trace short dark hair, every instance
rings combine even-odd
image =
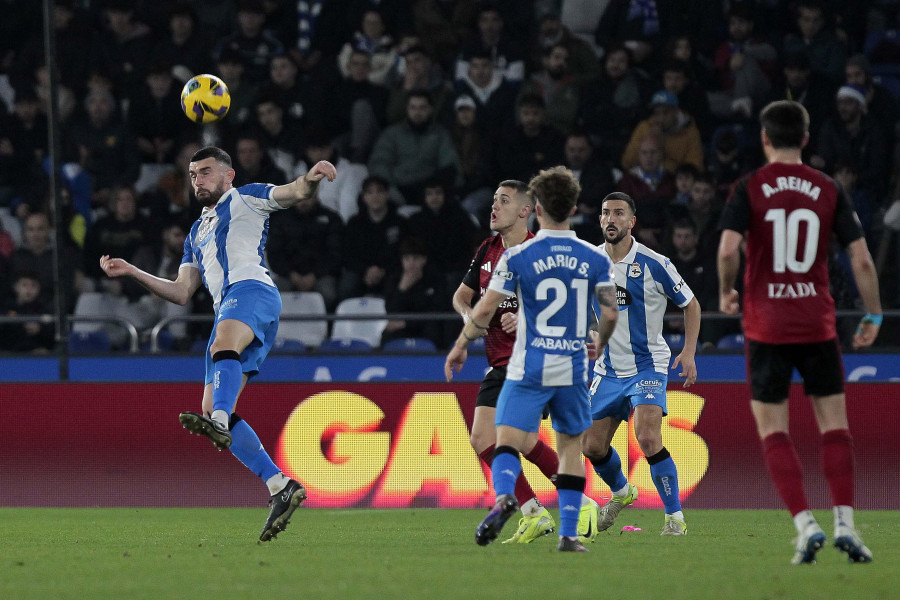
[[[676,168],[674,174],[677,178],[678,175],[687,175],[695,179],[699,177],[701,173],[699,169],[692,163],[680,163]]]
[[[529,182],[528,188],[529,192],[552,220],[560,224],[570,217],[572,209],[575,205],[581,192],[581,186],[572,171],[562,166],[558,166],[542,170]]]
[[[535,202],[533,195],[529,192],[529,185],[519,180],[514,180],[510,179],[501,181],[498,185],[498,187],[506,187],[514,189],[518,194],[522,194],[527,200],[528,203],[533,209]]]
[[[623,192],[612,192],[603,198],[601,205],[606,202],[614,200],[623,201],[627,203],[632,214],[632,215],[636,215],[636,207],[633,198],[629,195]]]
[[[672,226],[673,230],[676,229],[690,229],[695,235],[698,233],[696,225],[693,220],[688,217],[683,217],[676,220]]]
[[[542,96],[534,93],[525,93],[517,100],[517,108],[521,108],[526,106],[544,109],[546,108],[546,104]]]
[[[409,100],[415,97],[423,98],[427,101],[430,106],[434,105],[433,99],[431,93],[427,90],[423,88],[420,88],[411,90],[407,93],[406,100],[408,105]]]
[[[760,112],[760,119],[761,127],[766,133],[774,148],[802,148],[803,140],[809,129],[809,115],[805,107],[798,102],[786,100],[779,100],[769,104]]]
[[[428,252],[426,244],[418,237],[406,237],[400,243],[398,249],[398,253],[400,256],[413,254],[412,255],[428,256]]]
[[[390,190],[390,183],[383,177],[379,175],[373,174],[369,174],[363,181],[360,188],[363,192],[372,184],[377,184],[385,190]]]
[[[232,168],[232,160],[229,154],[220,148],[213,146],[208,146],[197,151],[191,158],[190,162],[198,162],[210,158],[214,158],[216,162],[225,165],[229,168]]]

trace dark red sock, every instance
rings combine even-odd
[[[854,500],[854,460],[853,439],[848,429],[839,429],[825,432],[822,438],[822,463],[825,478],[830,489],[834,505],[853,506]]]
[[[792,516],[809,509],[809,506],[803,485],[801,464],[792,441],[788,434],[784,432],[777,432],[766,437],[763,441],[764,455],[766,464],[771,478],[778,492]]]
[[[495,447],[494,443],[478,454],[478,456],[485,465],[490,469],[493,457],[493,454]]]
[[[558,473],[559,461],[557,453],[543,441],[539,439],[533,448],[524,458],[530,462],[536,465],[545,476],[552,481],[554,476]]]

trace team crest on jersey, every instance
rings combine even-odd
[[[203,218],[197,232],[196,241],[197,245],[202,245],[206,243],[207,239],[215,229],[218,222],[218,216],[213,210],[210,215],[203,217]]]
[[[628,278],[636,278],[641,276],[642,272],[641,268],[639,263],[633,263],[629,265],[628,274]]]

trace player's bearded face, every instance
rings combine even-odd
[[[211,177],[200,183],[194,181],[194,188],[195,194],[198,200],[203,206],[208,207],[214,205],[222,196],[225,192],[225,178],[223,174],[217,177]]]
[[[629,233],[627,229],[618,227],[618,226],[612,223],[607,223],[605,226],[603,231],[606,242],[613,244],[616,244],[624,239]]]

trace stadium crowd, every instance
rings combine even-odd
[[[268,263],[281,291],[319,291],[329,312],[349,297],[380,296],[390,313],[447,312],[476,245],[488,234],[493,193],[501,179],[528,180],[541,169],[563,164],[574,172],[583,189],[572,225],[582,239],[600,243],[599,203],[611,191],[624,191],[637,200],[638,241],[671,257],[707,312],[718,310],[715,256],[721,209],[735,181],[763,163],[757,113],[770,100],[800,101],[811,115],[811,138],[803,159],[836,179],[851,197],[878,266],[885,307],[900,308],[900,209],[895,128],[900,114],[900,2],[628,0],[55,0],[54,20],[58,65],[64,211],[53,224],[48,182],[48,72],[44,57],[40,2],[6,0],[7,11],[18,16],[0,25],[0,315],[51,314],[54,282],[52,251],[54,226],[64,227],[63,278],[69,312],[83,292],[104,292],[131,309],[134,323],[145,332],[165,310],[136,284],[105,278],[99,268],[100,255],[120,256],[150,273],[175,278],[185,237],[201,211],[187,177],[187,163],[195,151],[211,143],[227,149],[234,161],[236,186],[258,181],[284,185],[323,159],[337,166],[338,180],[321,184],[317,198],[271,216]],[[181,115],[179,93],[186,79],[203,72],[215,73],[227,83],[233,100],[226,119],[200,127]],[[47,324],[2,324],[0,351],[46,351],[54,346]],[[426,337],[442,348],[452,343],[457,322],[390,321],[383,338]],[[846,256],[835,250],[831,269],[832,291],[839,309],[860,308]],[[208,336],[208,326],[173,327],[180,349]],[[711,320],[700,340],[713,347],[733,323]],[[212,300],[200,290],[188,311],[212,315]]]

